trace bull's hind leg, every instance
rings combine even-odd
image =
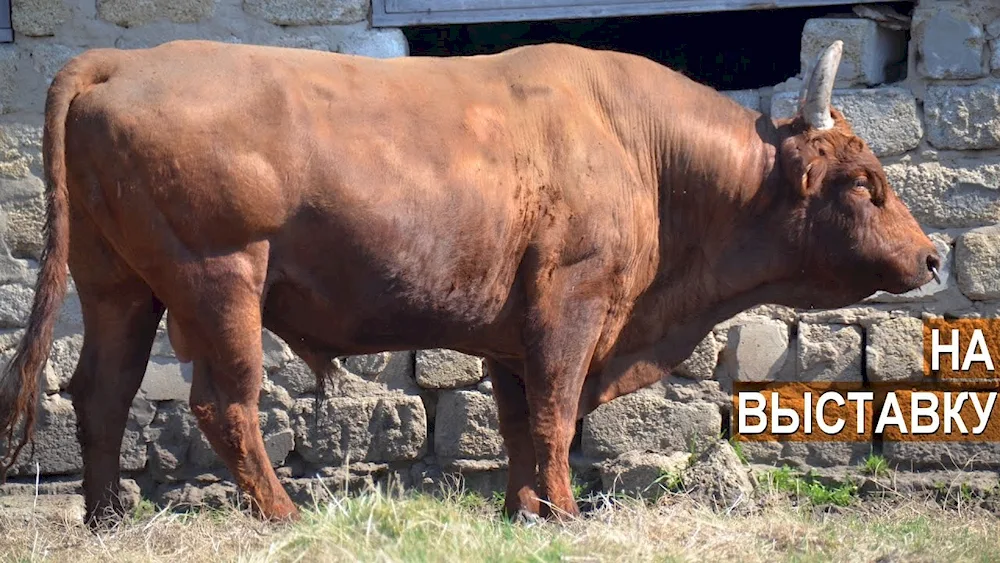
[[[142,381],[163,307],[143,280],[115,255],[89,222],[74,217],[72,225],[73,249],[70,266],[80,300],[84,325],[84,336],[81,355],[68,388],[76,414],[84,468],[83,479],[87,522],[96,527],[122,513],[119,487],[120,473],[120,449],[131,403]]]
[[[251,496],[254,510],[266,519],[297,518],[298,511],[279,482],[265,450],[258,419],[258,401],[263,375],[261,329],[261,290],[263,283],[263,266],[252,266],[253,273],[247,271],[247,261],[241,257],[213,262],[200,273],[204,277],[198,287],[204,292],[195,299],[194,317],[179,311],[177,318],[178,326],[192,348],[194,367],[190,404],[201,429],[217,454],[222,458],[241,489]]]
[[[111,295],[96,296],[78,284],[85,326],[84,341],[79,362],[67,391],[71,394],[78,423],[78,437],[81,445],[84,468],[83,479],[87,519],[90,524],[96,525],[124,512],[119,495],[120,465],[120,451],[131,403],[141,383],[149,358],[151,346],[163,308],[148,289],[139,285],[118,285]]]
[[[529,410],[523,383],[518,376],[502,365],[492,360],[487,360],[487,369],[493,385],[493,394],[497,405],[500,430],[508,457],[508,481],[505,498],[504,513],[512,519],[522,513],[537,515],[539,511],[539,498],[535,490],[536,484],[536,459],[529,418]]]

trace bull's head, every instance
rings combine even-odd
[[[778,123],[781,139],[778,149],[778,169],[792,192],[793,222],[801,281],[813,286],[805,300],[816,306],[840,306],[855,302],[879,290],[900,293],[920,287],[937,275],[940,259],[935,247],[891,187],[879,161],[864,141],[857,137],[841,113],[831,106],[832,89],[842,52],[842,41],[836,41],[819,56],[803,87],[796,117]]]

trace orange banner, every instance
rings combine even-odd
[[[1000,352],[1000,319],[951,319],[936,318],[923,320],[923,341],[924,373],[928,376],[935,376],[941,379],[1000,379],[1000,373],[995,372],[996,364],[994,360]]]
[[[943,381],[920,383],[889,383],[867,386],[861,383],[815,383],[793,382],[769,383],[733,383],[731,434],[742,441],[819,442],[867,442],[877,437],[894,441],[1000,441],[1000,386],[995,382],[970,382]]]

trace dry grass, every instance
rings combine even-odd
[[[982,510],[944,509],[931,501],[870,502],[830,512],[777,500],[751,516],[722,515],[696,505],[684,496],[665,497],[656,506],[607,497],[597,499],[600,506],[583,519],[562,526],[555,523],[513,524],[498,518],[495,502],[471,495],[386,494],[375,491],[360,495],[334,495],[332,501],[305,512],[302,522],[288,525],[264,524],[233,508],[177,513],[166,510],[130,518],[117,529],[94,536],[79,523],[0,516],[0,561],[164,561],[175,563],[210,561],[814,561],[1000,561],[1000,527],[995,516]]]

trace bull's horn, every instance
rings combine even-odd
[[[830,106],[835,79],[843,51],[843,44],[842,40],[836,40],[818,56],[812,72],[807,81],[804,92],[800,96],[800,111],[807,124],[816,129],[829,129],[833,127],[834,123],[830,113]]]

